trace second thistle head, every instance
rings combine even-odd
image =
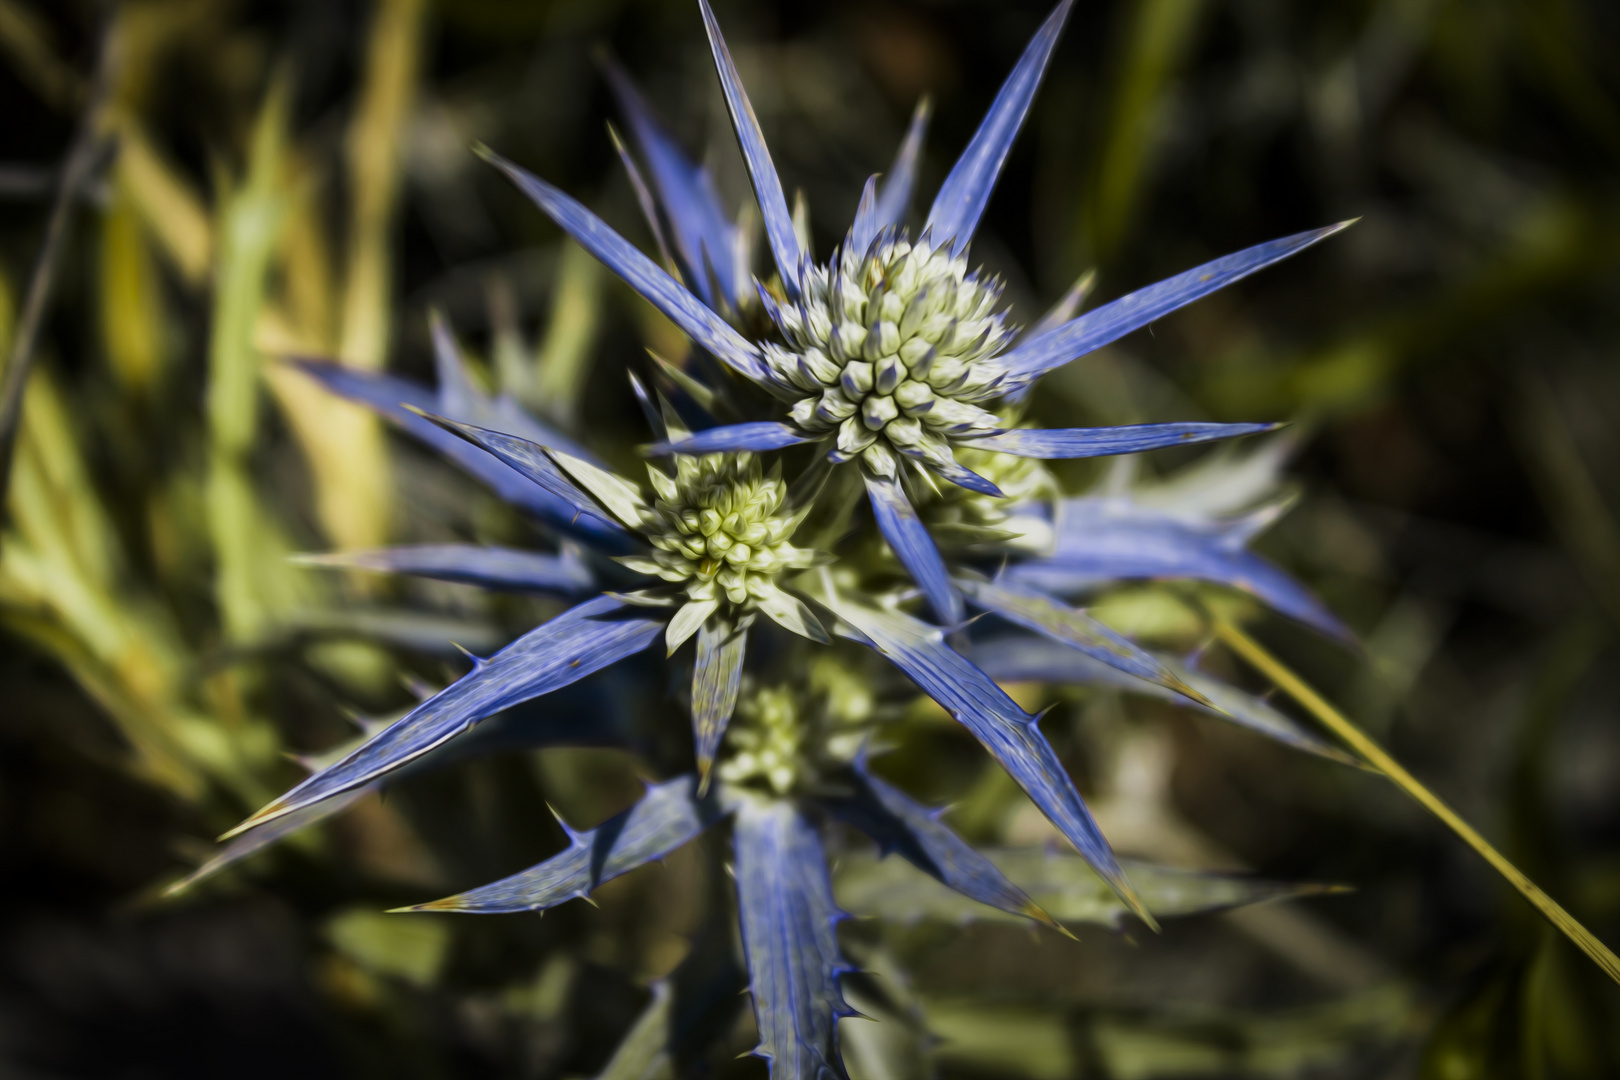
[[[675,457],[676,474],[673,478],[653,465],[647,470],[657,495],[655,503],[643,512],[644,534],[655,549],[656,574],[668,581],[683,584],[689,599],[723,601],[736,608],[748,608],[785,571],[810,566],[811,554],[788,543],[796,523],[785,509],[786,487],[777,468],[767,476],[755,454],[741,453]]]

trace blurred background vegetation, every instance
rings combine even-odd
[[[736,207],[747,193],[694,5],[686,0],[129,0],[0,0],[0,355],[12,347],[64,174],[67,224],[22,413],[0,545],[0,1065],[10,1077],[583,1076],[598,1073],[701,922],[691,862],[680,855],[543,918],[457,919],[376,914],[525,867],[564,842],[545,805],[589,825],[636,793],[636,759],[612,750],[493,754],[364,798],[332,826],[166,900],[220,832],[300,775],[289,758],[353,738],[352,715],[389,716],[464,668],[450,641],[484,653],[552,610],[538,601],[293,566],[289,553],[444,539],[534,543],[534,530],[456,472],[274,361],[298,353],[432,381],[426,314],[442,309],[495,384],[606,448],[643,439],[622,371],[649,345],[678,355],[671,329],[561,237],[468,152],[483,139],[648,242],[604,126],[613,108],[593,55],[617,56]],[[1620,6],[1573,0],[1139,0],[1079,4],[975,246],[1027,322],[1093,266],[1105,299],[1244,245],[1351,216],[1363,220],[1333,243],[1207,300],[1046,380],[1036,411],[1077,424],[1206,418],[1298,420],[1298,506],[1260,546],[1313,585],[1362,637],[1351,654],[1274,619],[1255,628],[1602,938],[1620,939]],[[1355,886],[1345,895],[1170,924],[1162,936],[1089,930],[1077,945],[1001,926],[905,928],[862,953],[874,967],[903,959],[912,1008],[943,1039],[919,1062],[860,1061],[866,1076],[1592,1078],[1620,1074],[1620,993],[1455,839],[1377,778],[1324,766],[1153,702],[1072,693],[1046,723],[1124,854]],[[885,166],[920,93],[936,106],[921,190],[939,181],[1047,6],[1018,0],[735,1],[717,6],[784,177],[805,191],[820,252],[835,243],[867,175]],[[1027,841],[1030,817],[989,763],[941,735],[920,735],[904,771],[981,841]],[[701,1068],[754,1078],[762,1064],[718,1058]],[[618,707],[677,717],[659,694]],[[1176,627],[1127,626],[1175,643]]]

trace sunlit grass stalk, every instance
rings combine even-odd
[[[1536,908],[1612,978],[1620,984],[1620,958],[1525,875],[1463,819],[1281,661],[1232,622],[1217,617],[1214,626],[1217,638],[1300,704],[1339,739],[1441,821],[1486,860]]]

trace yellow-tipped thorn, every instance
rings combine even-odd
[[[1197,703],[1222,715],[1228,715],[1226,710],[1222,709],[1204,695],[1172,675],[1167,680],[1167,687]]]
[[[1113,889],[1139,919],[1156,934],[1162,933],[1162,928],[1156,919],[1148,909],[1121,872],[1120,880],[1109,883]]]
[[[1071,940],[1078,941],[1071,931],[1037,904],[1031,901],[1023,908],[1023,914],[1036,921],[1056,931]]]
[[[398,913],[418,913],[430,911],[438,911],[457,910],[457,895],[428,902],[391,909],[387,909],[385,913],[391,914]]]
[[[290,812],[292,808],[278,800],[268,805],[218,837],[217,842],[224,842]]]

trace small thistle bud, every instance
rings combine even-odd
[[[886,441],[875,440],[861,452],[861,460],[874,475],[891,479],[897,474],[898,462]]]
[[[646,514],[644,533],[653,548],[658,577],[684,585],[689,600],[709,600],[721,593],[732,606],[746,609],[752,605],[755,592],[763,596],[781,573],[811,565],[813,555],[786,542],[793,526],[784,508],[788,487],[776,472],[766,477],[756,456],[745,453],[676,456],[676,476],[653,481],[658,499]]]
[[[882,431],[886,424],[898,416],[899,409],[892,397],[867,396],[862,405],[862,418],[867,427],[875,432]]]
[[[875,375],[872,363],[857,361],[852,361],[844,366],[840,380],[840,385],[844,392],[845,397],[852,401],[858,402],[874,388]]]
[[[885,433],[891,444],[904,451],[914,448],[921,443],[924,433],[918,421],[909,417],[893,420],[886,428]]]
[[[818,398],[807,397],[797,400],[790,409],[789,415],[794,424],[803,429],[808,429],[815,423],[817,408],[819,402]]]
[[[889,355],[879,359],[875,365],[874,391],[879,394],[891,394],[908,372],[897,355]]]
[[[840,362],[846,362],[860,359],[862,347],[867,333],[865,327],[855,322],[842,322],[829,338],[827,344],[827,350],[834,359]]]
[[[876,432],[866,426],[861,417],[850,417],[840,427],[837,439],[837,448],[846,455],[855,453],[872,444],[878,437]]]
[[[828,426],[839,424],[855,413],[858,407],[852,400],[841,393],[839,387],[831,387],[824,392],[815,410],[817,418]]]
[[[927,383],[914,380],[905,380],[894,389],[894,398],[903,413],[908,416],[916,416],[925,413],[931,409],[935,398],[934,390]]]
[[[811,348],[801,356],[801,363],[805,371],[823,385],[829,385],[836,381],[840,372],[839,366],[821,349]]]

